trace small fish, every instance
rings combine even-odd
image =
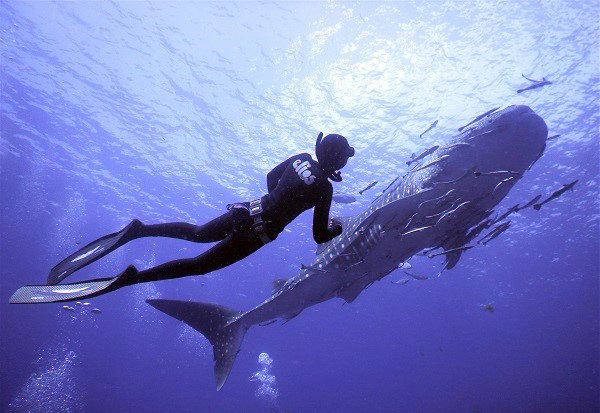
[[[433,258],[437,256],[448,254],[461,251],[465,251],[469,249],[474,248],[474,246],[465,246],[461,247],[455,248],[438,253],[437,254],[427,255],[429,258]]]
[[[511,213],[516,212],[520,210],[519,205],[520,204],[517,204],[507,210],[506,212],[493,222],[493,224],[497,223],[508,217]]]
[[[91,304],[88,302],[84,302],[83,304],[84,306],[88,306]]]
[[[437,249],[441,248],[441,246],[436,246],[424,251],[423,252],[418,254],[419,255],[426,256],[431,252]]]
[[[366,191],[370,189],[375,186],[378,182],[379,181],[374,181],[365,188],[363,190],[359,191],[359,195],[360,193],[361,195]]]
[[[435,152],[439,147],[439,145],[436,145],[426,150],[418,156],[406,162],[407,165],[409,166],[413,163],[418,161]]]
[[[426,227],[417,228],[404,233],[401,235],[407,235],[413,233],[420,232],[430,228],[432,228],[432,226],[424,226]]]
[[[540,210],[542,206],[550,201],[559,197],[565,192],[569,190],[572,190],[574,186],[578,181],[578,180],[573,181],[573,182],[566,184],[563,185],[563,188],[560,189],[551,194],[548,198],[540,203],[532,205],[535,210]]]
[[[492,194],[496,194],[495,193],[502,185],[503,184],[507,183],[514,179],[514,176],[512,176],[503,180],[497,184],[492,192]]]
[[[510,227],[511,223],[512,222],[508,221],[498,226],[485,236],[479,242],[485,245],[497,237],[505,231]],[[490,238],[485,241],[482,240],[486,238],[486,237]]]
[[[529,202],[522,207],[521,206],[520,210],[525,209],[533,205],[540,199],[542,195],[540,194],[535,197]]]
[[[438,120],[437,120],[433,122],[428,129],[423,132],[419,137],[422,138],[424,134],[425,134],[431,130],[438,125]]]
[[[490,303],[486,304],[481,305],[481,309],[484,311],[492,313],[495,311],[495,307]]]
[[[410,263],[406,262],[402,263],[399,263],[401,264],[397,267],[400,268],[408,269],[412,268],[412,265]]]
[[[101,313],[102,312],[101,310],[97,308],[93,308],[92,310],[91,308],[91,312],[97,314]]]
[[[426,169],[443,161],[447,160],[450,156],[451,155],[444,155],[439,158],[417,169],[412,170],[406,173],[405,176],[422,170]]]
[[[561,134],[558,134],[551,136],[546,139],[546,141],[549,141],[557,138],[561,136]]]
[[[436,221],[436,225],[440,225],[443,220],[454,214],[456,214],[457,211],[470,203],[472,201],[465,201],[452,210],[447,212],[439,218],[437,222]]]
[[[486,176],[505,175],[513,175],[518,176],[522,175],[522,174],[518,172],[506,171],[499,171],[485,172],[481,172],[477,171],[476,173],[475,171],[475,176],[479,177],[480,176]]]
[[[458,131],[460,132],[472,124],[475,123],[480,120],[499,109],[501,108],[499,106],[488,111],[481,115],[480,115],[473,120],[467,124],[459,128]]]
[[[395,281],[391,281],[392,284],[400,285],[404,285],[410,281],[410,279],[406,278],[402,278],[402,279]]]
[[[469,242],[480,234],[484,229],[489,228],[489,226],[491,226],[493,221],[490,219],[483,221],[467,234],[465,241]]]
[[[356,201],[356,198],[350,195],[342,194],[334,194],[332,198],[334,202],[346,204],[352,203]]]
[[[546,81],[546,78],[544,78],[540,81],[538,80],[536,80],[529,78],[523,74],[522,73],[522,77],[531,82],[536,83],[542,82],[542,81]]]
[[[421,209],[423,206],[424,205],[432,202],[439,201],[448,197],[451,193],[455,191],[455,189],[452,189],[447,192],[447,193],[436,198],[427,200],[420,203],[417,209]],[[437,202],[436,205],[437,207]]]
[[[79,301],[77,301],[76,304],[80,306],[83,304]]]
[[[63,310],[68,311],[72,311],[76,310],[72,307],[65,305],[66,306],[62,306]]]
[[[543,86],[552,84],[552,82],[547,80],[544,78],[540,81],[535,80],[528,78],[522,74],[523,77],[531,82],[535,83],[534,84],[522,89],[517,90],[517,93],[521,93],[528,90],[531,90],[543,87]]]
[[[278,320],[276,319],[263,323],[259,324],[259,326],[266,326],[274,323]]]
[[[404,273],[417,280],[427,280],[428,278],[427,276],[416,274],[410,273],[406,271],[404,271]]]

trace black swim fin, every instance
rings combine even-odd
[[[47,284],[52,285],[58,284],[74,272],[103,257],[134,238],[135,233],[144,225],[139,220],[135,219],[121,231],[104,236],[92,242],[66,258],[54,267],[50,272],[47,279]]]
[[[135,280],[130,278],[139,272],[134,266],[129,266],[123,273],[118,276],[111,278],[104,278],[74,283],[58,285],[29,285],[19,288],[11,297],[9,301],[12,304],[24,304],[51,303],[71,301],[90,298],[116,290],[124,286],[135,284]]]

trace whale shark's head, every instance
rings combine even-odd
[[[438,151],[437,156],[445,160],[433,173],[431,182],[455,180],[471,172],[487,173],[491,172],[506,171],[522,175],[543,153],[547,136],[547,127],[543,119],[526,106],[510,106],[487,116],[470,126],[455,138],[452,144]]]
[[[544,150],[548,131],[547,127],[543,119],[526,106],[509,106],[486,117],[464,132],[460,140],[473,146],[476,163],[480,171],[509,171],[522,173],[529,168]]]

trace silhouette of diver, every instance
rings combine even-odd
[[[320,132],[316,144],[316,161],[306,152],[291,157],[274,168],[267,176],[268,193],[257,200],[227,205],[226,213],[201,226],[185,223],[169,223],[146,225],[135,219],[121,231],[103,237],[89,244],[62,261],[52,269],[48,277],[48,284],[53,285],[59,283],[71,274],[132,240],[145,237],[167,237],[202,243],[219,242],[196,258],[174,260],[139,272],[131,265],[109,285],[93,294],[98,295],[128,285],[151,281],[171,279],[191,275],[201,275],[226,267],[248,256],[276,238],[279,233],[302,212],[314,207],[313,236],[317,243],[327,242],[342,233],[341,223],[333,222],[329,226],[329,213],[333,191],[331,180],[337,182],[342,180],[340,170],[355,153],[344,136],[331,134],[324,137]]]

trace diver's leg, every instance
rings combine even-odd
[[[136,218],[121,231],[104,236],[92,242],[64,259],[51,270],[48,276],[47,283],[53,285],[59,283],[74,272],[101,258],[132,240],[144,237],[167,237],[181,239],[196,242],[215,242],[223,239],[232,232],[239,215],[248,212],[232,210],[201,226],[185,223],[170,223],[150,225],[145,225]]]
[[[233,233],[217,244],[199,256],[191,259],[183,259],[171,261],[139,272],[134,276],[129,277],[126,281],[126,285],[152,281],[171,279],[191,275],[199,275],[206,274],[230,265],[250,255],[264,245],[262,242],[250,233]]]
[[[168,223],[147,225],[143,225],[135,238],[148,237],[165,237],[181,239],[194,242],[206,243],[220,241],[232,233],[235,223],[234,214],[235,212],[231,210],[201,226],[182,222],[178,223]]]

